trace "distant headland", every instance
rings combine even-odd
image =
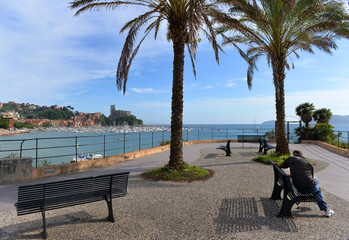
[[[330,124],[349,124],[349,115],[333,115],[330,121]],[[266,121],[261,124],[266,125],[274,124],[275,122],[275,120],[269,120],[271,121]],[[315,124],[315,122],[311,122],[311,124]],[[293,120],[295,120],[294,118]]]

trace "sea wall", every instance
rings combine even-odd
[[[27,180],[32,178],[32,159],[30,158],[0,158],[0,183],[5,183],[9,182],[22,181]]]
[[[44,167],[32,168],[32,177],[33,179],[37,178],[41,178],[63,174],[64,174],[96,168],[117,164],[117,163],[145,156],[169,150],[171,145],[164,145],[166,146],[161,146],[149,149],[131,152],[125,154],[121,154],[108,157],[79,162],[56,165]],[[228,140],[201,140],[197,141],[191,141],[183,142],[184,147],[186,145],[206,143],[226,142]]]

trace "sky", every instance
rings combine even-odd
[[[117,9],[86,12],[78,16],[74,16],[75,11],[69,8],[69,1],[59,0],[1,0],[0,17],[0,102],[14,101],[18,103],[29,103],[42,106],[72,106],[76,111],[90,113],[100,112],[109,117],[111,105],[115,105],[117,110],[127,110],[147,124],[169,124],[171,116],[172,76],[172,65],[173,59],[172,44],[166,40],[166,25],[162,25],[159,35],[155,41],[152,34],[143,43],[130,69],[125,95],[116,89],[115,75],[118,62],[125,38],[125,33],[119,33],[123,25],[141,12],[140,8],[130,7]],[[184,105],[183,120],[184,124],[257,124],[276,119],[275,100],[275,90],[272,77],[272,71],[264,57],[259,59],[253,81],[253,87],[249,91],[246,81],[247,65],[233,47],[224,47],[224,52],[220,52],[220,65],[216,63],[212,48],[202,35],[202,42],[198,45],[196,66],[197,78],[194,77],[190,61],[186,52],[184,76]],[[286,120],[298,120],[294,110],[298,105],[307,102],[313,103],[316,109],[329,108],[334,115],[349,115],[349,69],[348,64],[349,40],[337,41],[338,48],[332,55],[316,50],[314,54],[300,52],[300,58],[291,57],[295,68],[286,72],[285,87],[285,101]]]

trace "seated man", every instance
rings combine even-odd
[[[319,184],[319,180],[314,177],[313,167],[311,163],[304,158],[301,151],[295,150],[292,156],[286,159],[283,163],[274,162],[273,165],[277,164],[276,165],[280,168],[290,168],[290,172],[294,186],[296,187],[299,192],[304,193],[314,193],[318,195],[322,200],[323,198]],[[317,202],[318,205],[321,211],[325,211],[325,216],[328,217],[332,216],[334,213],[334,211],[330,210],[324,202]]]

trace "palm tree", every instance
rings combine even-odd
[[[319,109],[315,111],[314,110],[313,116],[314,120],[318,122],[316,123],[324,123],[328,124],[333,115],[330,109],[322,108],[323,109]]]
[[[199,32],[202,31],[211,43],[215,53],[217,63],[219,62],[218,53],[219,47],[216,41],[215,32],[209,17],[210,11],[215,6],[208,3],[211,1],[199,0],[133,0],[119,1],[87,0],[74,0],[70,6],[74,9],[78,9],[75,15],[78,15],[84,11],[103,8],[110,9],[115,9],[120,6],[134,5],[145,7],[145,12],[139,16],[127,22],[120,32],[128,31],[124,46],[118,64],[116,76],[116,81],[118,90],[122,90],[125,95],[128,77],[128,73],[133,60],[137,53],[141,44],[148,34],[153,30],[155,38],[157,37],[161,23],[166,22],[168,27],[167,36],[168,40],[172,41],[174,54],[173,65],[173,76],[171,112],[171,138],[169,167],[176,169],[183,169],[183,144],[182,139],[183,117],[183,91],[184,53],[186,44],[192,63],[194,75],[196,77],[194,61],[196,60],[196,51],[199,39]],[[137,35],[141,29],[145,29],[143,36],[136,47],[134,47]]]
[[[314,105],[311,103],[306,102],[297,106],[295,110],[297,115],[298,115],[305,124],[305,127],[308,127],[310,121],[311,123],[312,119],[313,112],[315,109]]]
[[[275,88],[276,120],[277,120],[276,127],[277,136],[276,141],[276,153],[281,154],[288,154],[289,150],[285,127],[285,98],[284,83],[286,76],[285,69],[291,69],[287,59],[293,54],[298,58],[298,52],[302,50],[313,54],[314,47],[331,54],[332,49],[337,49],[336,40],[342,37],[348,38],[349,34],[348,21],[349,17],[343,4],[334,0],[224,0],[217,0],[230,10],[225,15],[219,14],[214,18],[223,25],[219,30],[224,39],[224,44],[233,44],[239,51],[241,56],[248,61],[249,65],[247,72],[247,83],[251,90],[254,70],[257,70],[256,62],[261,56],[265,55],[269,65],[272,69],[273,73],[273,81]],[[242,44],[247,47],[246,53],[241,50],[238,44]],[[227,36],[230,32],[232,36]]]

